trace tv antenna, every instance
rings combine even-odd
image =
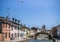
[[[9,12],[10,8],[7,8],[7,14],[8,18],[10,13]]]
[[[21,3],[19,2],[23,3],[23,0],[18,0],[17,3]]]

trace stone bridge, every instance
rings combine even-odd
[[[40,32],[36,33],[33,37],[35,39],[37,39],[38,35],[40,37],[44,37],[43,36],[49,39],[51,39],[51,35],[45,32]]]
[[[46,40],[51,40],[52,38],[53,42],[55,42],[55,38],[54,40],[51,36],[51,34],[44,32],[38,32],[34,35],[33,36],[34,39],[45,40],[44,38],[46,38]]]

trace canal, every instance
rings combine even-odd
[[[29,40],[23,42],[53,42],[53,40],[36,40],[32,39],[34,40]]]

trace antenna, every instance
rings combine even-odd
[[[20,2],[23,3],[23,0]]]
[[[19,2],[23,3],[23,0],[18,0],[17,3],[21,3]]]
[[[10,13],[9,12],[10,8],[7,8],[7,14],[8,18]]]
[[[21,1],[19,0],[16,2],[19,3]]]

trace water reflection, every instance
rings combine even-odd
[[[23,42],[53,42],[53,40],[36,40],[32,39],[34,40],[29,40]]]

